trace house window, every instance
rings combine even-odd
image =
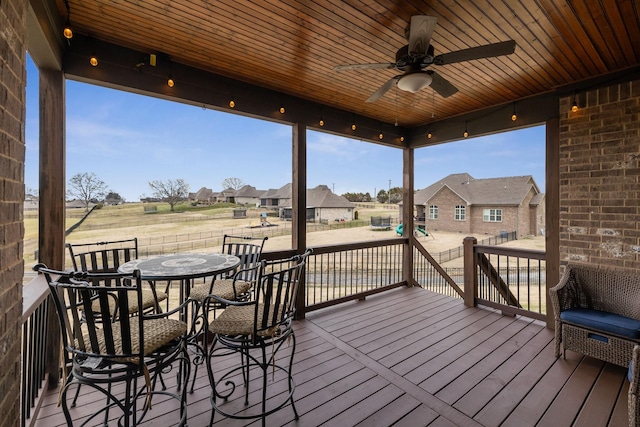
[[[464,221],[466,218],[466,206],[462,205],[456,205],[455,210],[454,219],[458,221]]]
[[[431,205],[429,208],[429,219],[438,219],[438,206],[434,205]]]
[[[502,222],[502,210],[500,209],[484,209],[483,212],[483,221],[486,222]]]

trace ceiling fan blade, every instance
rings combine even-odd
[[[410,28],[409,26],[408,49],[409,53],[415,55],[423,55],[426,53],[430,43],[431,38],[437,22],[437,18],[432,16],[421,15],[411,16]]]
[[[435,72],[431,70],[429,70],[432,77],[432,81],[430,85],[434,90],[444,98],[446,98],[458,92],[458,89],[454,86],[448,81]]]
[[[391,78],[366,100],[366,102],[371,103],[369,102],[374,102],[384,95],[387,91],[393,87],[397,82],[397,80],[402,76],[396,76],[392,78]]]
[[[515,40],[510,40],[508,41],[470,48],[443,54],[436,56],[433,62],[437,65],[443,65],[484,58],[506,55],[514,53],[516,45]]]
[[[332,69],[335,71],[341,71],[359,69],[392,69],[396,67],[396,63],[369,63],[367,64],[363,64],[341,65],[336,66]]]

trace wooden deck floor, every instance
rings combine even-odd
[[[267,418],[267,426],[519,426],[627,426],[627,386],[626,369],[570,352],[565,359],[556,359],[553,354],[553,333],[541,323],[522,318],[506,317],[492,310],[465,307],[462,301],[417,288],[401,288],[351,303],[313,313],[295,325],[297,344],[294,368],[296,406],[301,418],[296,423],[291,406],[286,407]],[[211,410],[208,383],[204,369],[199,369],[195,392],[188,397],[189,426],[198,427],[208,425]],[[158,399],[144,425],[165,426],[176,424],[176,405]],[[65,425],[60,408],[56,407],[57,395],[54,389],[47,397],[35,426]],[[99,407],[101,400],[88,393],[80,395],[83,402],[73,409],[79,419]],[[247,424],[217,416],[215,426],[238,426]],[[270,386],[279,394],[286,387],[276,374],[275,383]],[[238,399],[233,399],[223,405],[243,407]],[[227,361],[221,360],[217,365],[223,367]]]

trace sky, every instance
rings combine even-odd
[[[290,126],[271,122],[68,80],[66,84],[66,180],[78,173],[94,173],[111,189],[131,203],[154,194],[147,183],[154,180],[182,179],[189,183],[191,193],[205,187],[220,192],[225,178],[238,178],[260,190],[277,189],[291,181],[291,151],[292,135]],[[515,131],[422,148],[415,150],[415,190],[424,188],[452,173],[468,173],[476,179],[498,177],[532,175],[540,190],[544,192],[545,138],[544,125]],[[379,190],[402,186],[402,150],[310,130],[307,135],[307,188],[325,184],[337,194],[367,192],[374,196]],[[27,68],[26,148],[25,184],[28,189],[38,189],[38,70],[29,58]]]

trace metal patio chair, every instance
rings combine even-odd
[[[117,425],[134,426],[142,422],[151,409],[153,396],[160,394],[177,400],[179,407],[179,420],[172,420],[174,425],[186,425],[186,391],[190,368],[189,356],[187,350],[187,326],[185,322],[170,318],[180,307],[173,311],[165,313],[147,313],[142,310],[133,317],[129,311],[132,304],[142,307],[143,291],[139,271],[130,276],[114,273],[63,272],[48,269],[44,264],[38,264],[33,268],[45,275],[59,319],[61,329],[64,359],[64,373],[60,393],[60,401],[67,424],[73,426],[72,415],[67,402],[67,394],[72,387],[88,387],[103,394],[106,399],[104,406],[84,419],[81,425],[93,424],[98,414],[104,414],[104,426],[117,417]],[[177,392],[171,392],[161,388],[156,389],[156,384],[161,374],[177,369]],[[111,409],[120,411],[119,415],[110,414]],[[96,303],[100,311],[95,311]]]
[[[290,402],[296,419],[298,418],[293,396],[295,385],[292,374],[292,368],[296,342],[292,324],[295,314],[298,290],[304,275],[304,269],[309,250],[305,254],[284,260],[270,261],[263,260],[260,264],[252,299],[245,301],[235,301],[225,300],[214,294],[206,297],[203,303],[205,315],[220,304],[226,307],[221,314],[208,323],[205,348],[208,352],[205,360],[212,390],[211,397],[213,409],[210,422],[212,425],[216,412],[230,418],[247,420],[261,418],[263,427],[266,423],[266,416],[284,407]],[[254,402],[259,409],[255,411],[247,411],[234,405],[228,406],[224,403],[235,393],[237,382],[244,382],[244,406],[249,405],[250,373],[257,369],[262,374],[261,383],[260,403]],[[214,372],[216,365],[213,359],[219,356],[233,357],[232,353],[238,353],[240,357],[238,363],[229,367],[216,381]],[[269,378],[277,373],[278,378],[287,382],[288,392],[272,400],[267,392]],[[288,357],[277,358],[276,354],[282,349],[286,343],[290,345]],[[209,346],[209,336],[213,337]]]

